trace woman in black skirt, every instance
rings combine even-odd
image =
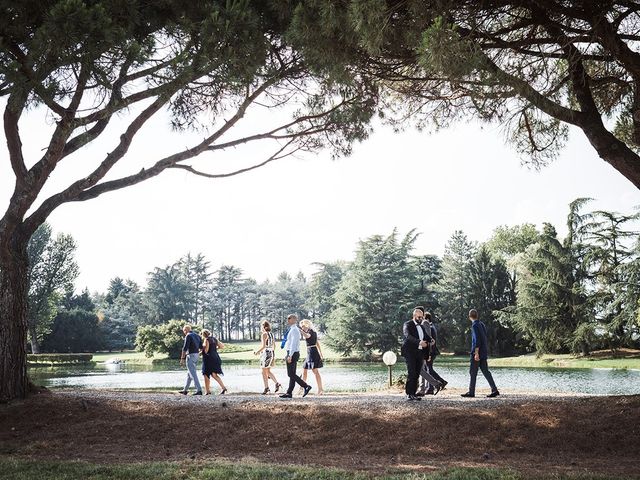
[[[220,394],[224,394],[228,391],[219,375],[223,375],[221,364],[221,360],[217,350],[224,348],[224,344],[217,339],[211,336],[211,332],[205,329],[202,332],[203,341],[202,346],[202,352],[203,360],[202,373],[204,377],[206,395],[210,395],[210,377],[214,379],[219,385],[221,389]]]
[[[316,379],[318,395],[323,395],[323,387],[322,380],[319,369],[323,367],[323,356],[321,351],[320,344],[317,338],[317,332],[313,330],[311,320],[305,319],[300,322],[300,327],[303,333],[302,334],[306,341],[307,349],[307,356],[303,366],[303,374],[302,378],[305,383],[306,381],[308,369],[312,371]]]

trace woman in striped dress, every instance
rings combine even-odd
[[[274,352],[275,342],[274,337],[271,331],[271,324],[266,320],[261,321],[261,329],[262,333],[261,338],[261,348],[253,353],[257,355],[261,354],[260,362],[261,366],[264,385],[263,395],[270,393],[269,384],[269,378],[271,378],[275,384],[275,388],[274,392],[278,392],[281,386],[281,385],[277,380],[271,369],[274,365],[275,361],[275,350]]]

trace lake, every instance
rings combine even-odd
[[[150,365],[130,363],[115,365],[100,363],[83,366],[46,367],[30,368],[29,375],[36,384],[52,388],[129,389],[181,389],[186,376],[184,368],[180,367],[177,361],[164,361]],[[547,393],[570,393],[604,395],[619,395],[640,394],[640,370],[587,369],[490,367],[498,387],[504,393],[510,391]],[[379,390],[385,388],[388,383],[388,368],[382,364],[348,364],[328,363],[321,371],[326,392],[350,392]],[[263,386],[258,364],[227,363],[223,361],[224,381],[230,393],[239,392],[262,392]],[[468,385],[468,366],[458,363],[438,362],[436,369],[452,388],[466,389]],[[273,370],[282,385],[287,385],[286,370],[283,363],[279,363]],[[480,394],[489,388],[479,372],[478,377],[478,389]],[[394,378],[406,372],[403,362],[394,366]],[[309,383],[316,389],[313,374],[309,371]],[[216,382],[213,393],[219,391]]]

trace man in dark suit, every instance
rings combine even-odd
[[[403,341],[401,349],[401,354],[406,361],[408,374],[405,388],[405,392],[409,401],[422,400],[416,394],[418,383],[418,379],[424,360],[424,354],[431,344],[431,338],[422,325],[424,314],[424,307],[416,307],[413,312],[413,319],[406,322],[403,326]]]
[[[430,312],[424,312],[424,318],[423,325],[425,329],[430,335],[433,341],[425,355],[425,363],[421,372],[421,384],[418,396],[430,395],[434,395],[445,388],[448,382],[443,379],[433,368],[433,363],[436,357],[439,353],[437,346],[437,330],[432,321],[432,316]]]
[[[464,397],[474,397],[478,367],[481,371],[491,387],[491,393],[486,396],[491,398],[499,396],[499,392],[491,374],[489,370],[487,361],[488,357],[488,348],[487,333],[485,324],[479,320],[477,310],[473,309],[469,311],[469,318],[472,323],[471,331],[472,333],[472,339],[470,365],[470,382],[469,391],[461,396]]]

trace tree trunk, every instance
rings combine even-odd
[[[37,334],[36,329],[34,325],[30,325],[28,329],[29,333],[31,348],[32,353],[35,354],[39,354],[40,352],[40,347],[37,338]]]
[[[0,250],[0,402],[5,402],[18,398],[24,398],[30,389],[27,375],[26,342],[27,334],[28,292],[28,265],[27,246],[28,240],[10,241],[2,240]]]

